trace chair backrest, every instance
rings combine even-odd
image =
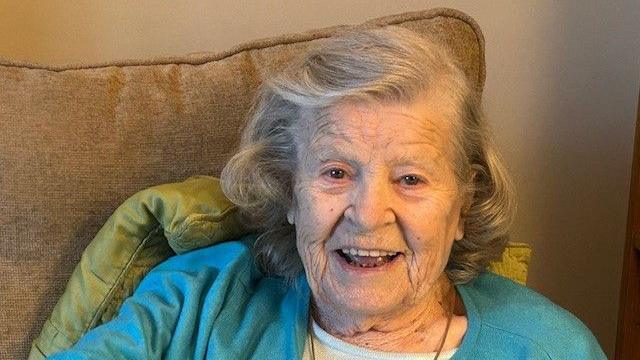
[[[3,249],[0,253],[0,273],[4,274],[0,288],[0,358],[25,358],[32,340],[36,336],[61,293],[82,251],[116,207],[136,191],[157,184],[178,181],[194,174],[217,175],[236,147],[249,105],[259,83],[269,74],[314,43],[332,35],[343,27],[334,27],[245,43],[222,53],[158,59],[124,61],[93,65],[76,65],[51,67],[0,60],[0,239]],[[483,89],[485,74],[483,37],[476,23],[466,15],[451,9],[436,9],[385,17],[369,21],[365,26],[402,26],[421,34],[434,33],[450,46],[478,91]]]

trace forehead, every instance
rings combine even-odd
[[[437,96],[420,96],[415,101],[407,102],[343,101],[329,108],[309,115],[304,145],[311,148],[322,148],[327,146],[356,147],[369,148],[377,146],[384,148],[395,145],[429,148],[429,152],[444,153],[449,153],[453,131],[455,117],[451,107],[445,100]]]

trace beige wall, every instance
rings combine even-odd
[[[439,6],[455,7],[470,14],[480,23],[487,41],[487,81],[485,95],[485,110],[494,127],[498,144],[514,177],[519,195],[519,213],[513,229],[514,240],[531,243],[535,249],[529,284],[576,314],[592,329],[608,353],[613,354],[615,337],[622,248],[624,239],[636,103],[639,86],[640,25],[640,4],[637,0],[621,1],[419,1],[399,0],[337,1],[187,1],[87,2],[49,1],[25,2],[0,0],[0,56],[42,63],[95,62],[117,59],[221,50],[245,40],[335,24],[359,22],[373,17]]]

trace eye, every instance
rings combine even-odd
[[[401,181],[404,185],[413,186],[419,185],[419,184],[423,182],[421,178],[417,175],[409,174],[410,175],[406,175],[402,176]]]
[[[342,186],[348,184],[352,179],[354,175],[351,168],[346,164],[338,163],[334,162],[331,164],[327,164],[320,169],[320,179],[325,185],[330,186]]]
[[[320,176],[318,179],[318,183],[319,189],[321,189],[329,194],[340,194],[349,189],[351,184],[353,183],[353,173],[349,167],[337,165],[339,166],[332,165],[334,166],[328,166],[321,170]]]
[[[345,176],[345,171],[341,169],[337,168],[331,168],[333,169],[329,169],[326,173],[329,177],[336,179],[343,179]]]

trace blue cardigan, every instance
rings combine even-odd
[[[306,339],[310,290],[303,274],[291,286],[287,286],[281,279],[263,276],[255,264],[250,250],[254,239],[246,237],[238,241],[227,242],[173,257],[155,267],[141,282],[133,295],[124,302],[117,317],[87,333],[73,348],[53,355],[49,359],[297,359],[301,358]],[[571,314],[535,292],[494,274],[484,273],[471,283],[457,286],[467,311],[468,329],[453,359],[606,359],[594,336],[580,321]]]

